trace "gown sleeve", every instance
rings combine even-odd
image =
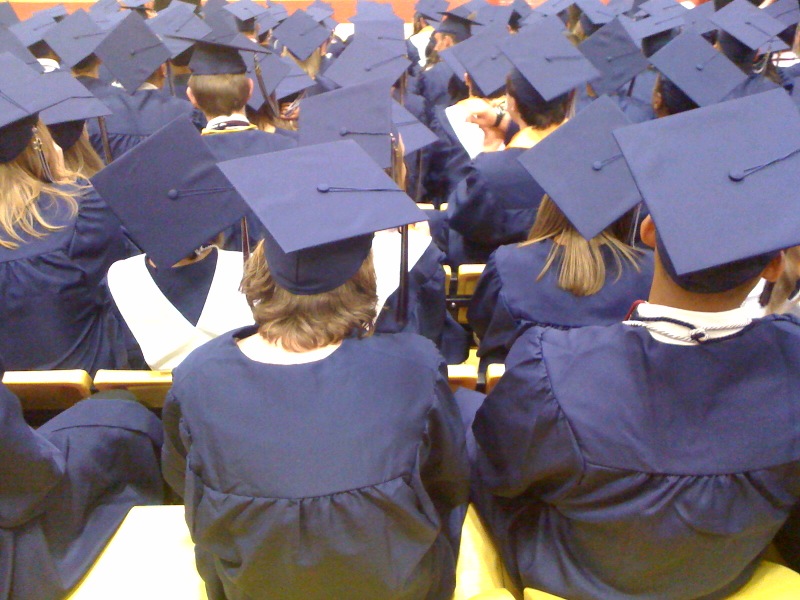
[[[182,417],[180,403],[173,388],[168,392],[162,412],[162,418],[164,429],[164,441],[162,449],[162,469],[164,478],[171,488],[183,498],[185,494],[185,476],[188,451],[187,445],[189,438],[188,430]]]
[[[469,306],[467,318],[469,324],[479,339],[483,339],[492,320],[502,287],[502,281],[496,265],[495,253],[493,253],[488,260],[478,282]]]
[[[538,497],[554,493],[581,477],[583,461],[568,420],[561,409],[551,387],[542,351],[542,338],[546,331],[535,327],[524,334],[515,344],[506,361],[506,372],[476,415],[473,430],[478,445],[477,458],[477,476],[480,484],[496,495],[510,497],[531,494]]]

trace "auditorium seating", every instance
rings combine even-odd
[[[91,394],[92,379],[86,371],[80,370],[54,370],[50,371],[6,371],[1,381],[20,399],[24,411],[54,411],[65,410],[80,400],[87,397]]]

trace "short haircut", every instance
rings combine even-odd
[[[515,100],[521,118],[528,125],[540,130],[547,129],[563,122],[566,118],[570,102],[570,92],[566,93],[556,97],[549,101],[545,101],[543,97],[515,69],[506,79],[506,93]]]
[[[307,351],[340,342],[356,331],[362,337],[370,333],[377,314],[376,278],[371,252],[354,276],[342,285],[330,291],[311,295],[297,295],[281,287],[272,276],[267,263],[263,240],[257,246],[245,266],[241,288],[251,308],[261,336],[269,342],[281,344],[285,349],[295,352]]]
[[[193,75],[189,78],[188,85],[192,92],[198,106],[202,112],[213,117],[230,115],[234,113],[243,111],[249,98],[250,90],[249,78],[244,74],[218,74],[216,75]]]

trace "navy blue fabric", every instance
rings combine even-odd
[[[277,133],[267,133],[259,130],[251,129],[242,131],[230,130],[225,133],[220,133],[203,136],[203,140],[214,155],[218,162],[289,149],[297,146],[297,142],[289,136]],[[250,244],[253,248],[264,236],[264,227],[250,208],[246,216]],[[224,249],[235,251],[242,251],[242,233],[240,224],[236,224],[224,232]]]
[[[122,93],[106,95],[100,98],[114,114],[104,117],[112,156],[118,157],[141,142],[161,128],[179,117],[190,117],[199,130],[205,125],[205,119],[187,100],[171,96],[167,90],[141,90],[132,94]],[[96,119],[90,119],[87,124],[91,144],[101,158],[105,158],[99,126]],[[83,83],[85,78],[78,78]]]
[[[216,269],[218,254],[214,249],[202,259],[179,267],[155,268],[146,260],[145,262],[147,269],[160,291],[188,322],[196,326],[206,302]]]
[[[655,119],[655,113],[653,109],[651,100],[645,102],[633,95],[627,96],[627,85],[621,92],[609,96],[618,104],[618,106],[632,123],[639,123]],[[576,96],[574,100],[575,110],[576,114],[584,109],[595,99],[588,95],[585,86],[577,89]]]
[[[445,113],[445,106],[435,106],[433,110],[433,114],[429,127],[440,139],[423,150],[425,166],[423,184],[425,201],[438,206],[447,201],[450,194],[459,182],[466,176],[470,163],[470,157],[458,139]]]
[[[447,381],[445,365],[429,340],[410,334],[377,335],[363,339],[349,338],[329,357],[307,364],[280,366],[251,361],[236,347],[235,339],[256,333],[254,327],[223,335],[194,351],[174,372],[173,386],[164,405],[165,448],[163,458],[165,479],[184,497],[200,570],[212,600],[321,598],[449,599],[453,592],[455,563],[467,495],[468,466],[462,424]]]
[[[622,273],[618,271],[611,253],[606,247],[602,248],[606,269],[606,284],[597,294],[579,297],[558,287],[558,265],[553,265],[541,279],[537,281],[554,242],[548,240],[524,246],[512,245],[501,246],[492,254],[478,283],[468,311],[468,320],[480,342],[478,353],[484,363],[503,362],[516,339],[528,328],[534,325],[562,328],[612,324],[624,320],[634,301],[648,298],[653,275],[653,256],[651,251],[643,251],[639,261],[639,272],[628,262],[623,263]]]
[[[90,187],[78,199],[79,208],[77,216],[71,216],[63,203],[44,196],[38,200],[39,209],[47,222],[61,228],[38,238],[23,235],[24,241],[18,249],[0,248],[0,351],[9,370],[82,369],[92,373],[101,368],[114,369],[125,368],[127,363],[125,336],[104,279],[110,265],[117,260],[130,256],[136,251],[127,240],[116,217]]]
[[[472,428],[479,446],[477,467],[479,485],[475,497],[512,576],[525,585],[576,600],[611,598],[709,599],[726,597],[749,579],[762,554],[800,496],[800,402],[795,391],[800,383],[800,323],[790,317],[772,316],[757,320],[736,336],[691,347],[660,343],[646,330],[621,324],[568,330],[531,328],[517,340],[506,362],[506,373],[478,412]]]
[[[135,401],[115,399],[117,392],[101,393],[72,407],[34,431],[24,421],[19,401],[8,389],[0,384],[0,574],[0,599],[61,600],[90,567],[131,507],[144,504],[157,504],[163,502],[162,485],[158,457],[163,435],[157,418]]]
[[[426,109],[429,119],[432,118],[434,107],[439,106],[449,106],[452,102],[448,89],[448,85],[453,73],[449,66],[443,62],[439,62],[434,64],[431,68],[421,72],[416,80],[417,89],[414,91],[425,98]]]
[[[466,175],[451,194],[448,200],[448,260],[453,267],[467,263],[485,263],[493,251],[501,245],[525,240],[534,221],[544,191],[516,158],[526,150],[523,148],[509,148],[502,151],[479,154],[468,167]]]
[[[432,242],[409,273],[409,287],[407,317],[405,326],[401,328],[396,320],[399,301],[399,291],[395,291],[387,300],[379,315],[375,328],[378,333],[395,333],[402,332],[419,334],[429,339],[435,344],[448,364],[457,364],[465,361],[469,346],[469,339],[466,333],[454,320],[446,308],[446,284],[443,266],[445,256]]]

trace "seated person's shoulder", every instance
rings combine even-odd
[[[361,341],[365,343],[364,350],[379,355],[420,368],[438,369],[443,360],[437,348],[429,339],[414,333],[394,333],[390,334],[376,334]]]

